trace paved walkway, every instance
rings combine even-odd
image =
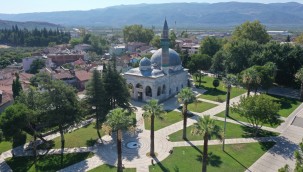
[[[300,142],[303,135],[302,128],[291,125],[296,116],[303,114],[303,104],[298,109],[293,112],[285,121],[282,125],[275,129],[268,127],[262,127],[266,130],[283,133],[278,137],[248,138],[226,139],[226,144],[248,143],[274,141],[278,143],[265,154],[254,164],[248,169],[252,171],[260,171],[267,168],[274,170],[288,162],[293,167],[293,151],[297,148],[296,143]],[[149,172],[148,166],[152,164],[152,158],[147,157],[146,155],[149,151],[150,137],[150,131],[144,129],[143,111],[141,107],[144,103],[136,102],[132,102],[137,108],[136,117],[137,121],[137,125],[135,133],[123,133],[123,149],[122,147],[123,165],[127,168],[136,168],[138,172]],[[65,172],[84,171],[92,169],[104,164],[107,164],[116,166],[117,161],[116,144],[115,140],[116,138],[115,133],[111,136],[105,136],[102,138],[103,142],[92,147],[87,147],[71,149],[65,149],[63,153],[86,152],[93,152],[94,156],[65,168],[59,171]],[[154,162],[158,162],[163,160],[170,155],[170,151],[174,147],[198,145],[203,145],[203,141],[193,141],[171,142],[167,140],[167,136],[182,129],[183,125],[182,121],[176,123],[161,129],[155,132],[155,149],[158,154],[157,158],[153,159]],[[188,119],[188,126],[189,126],[195,123],[199,116],[208,115],[218,120],[225,120],[222,118],[213,116],[225,110],[225,102],[220,103],[198,98],[199,100],[216,104],[217,106],[202,113],[195,113],[196,115]],[[10,167],[2,160],[12,156],[11,151],[3,153],[0,157],[0,171],[10,171]],[[164,109],[169,110],[174,110],[180,106],[176,98],[172,98],[164,103]],[[31,152],[24,151],[25,146],[13,149],[16,156],[32,156]],[[139,147],[130,148],[126,145],[132,142],[137,142]],[[48,154],[58,154],[62,151],[59,149],[53,149],[48,152]],[[211,145],[223,144],[218,140],[212,140],[208,142]],[[240,96],[230,99],[230,104],[238,102],[240,98]],[[47,141],[59,136],[58,134],[54,134],[47,137]],[[233,123],[240,124],[236,121],[228,119],[227,121]],[[45,154],[45,151],[39,151],[38,154]],[[249,125],[243,122],[242,125]],[[275,159],[278,163],[273,162]],[[197,91],[197,96],[200,94]]]

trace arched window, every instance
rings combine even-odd
[[[169,95],[171,95],[171,87],[169,90]]]
[[[160,96],[161,94],[161,86],[159,86],[157,92],[157,96]]]
[[[180,91],[179,90],[179,87],[176,87],[176,92]]]
[[[164,84],[162,87],[162,94],[165,94],[166,92],[166,86]]]
[[[145,88],[145,92],[146,96],[151,97],[152,97],[152,90],[150,86],[148,86]]]
[[[143,89],[143,87],[139,82],[136,86],[136,88],[140,88]]]
[[[181,84],[181,90],[183,88],[183,84]]]

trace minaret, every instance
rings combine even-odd
[[[162,49],[162,60],[161,69],[165,71],[164,72],[168,74],[169,60],[169,40],[168,36],[169,32],[167,22],[165,18],[165,20],[163,30],[162,37],[161,35],[161,40],[160,44]]]

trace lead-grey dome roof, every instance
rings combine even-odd
[[[151,61],[147,58],[145,57],[141,59],[139,65],[140,66],[151,66]]]
[[[176,66],[181,65],[181,60],[178,54],[175,50],[171,49],[169,49],[169,66]],[[162,54],[162,49],[163,48],[159,49],[153,54],[151,58],[151,62],[152,64],[156,64],[159,68],[161,66]]]

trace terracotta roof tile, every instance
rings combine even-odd
[[[75,75],[78,80],[82,82],[83,81],[87,81],[92,77],[92,73],[82,70],[78,71],[75,71]]]

